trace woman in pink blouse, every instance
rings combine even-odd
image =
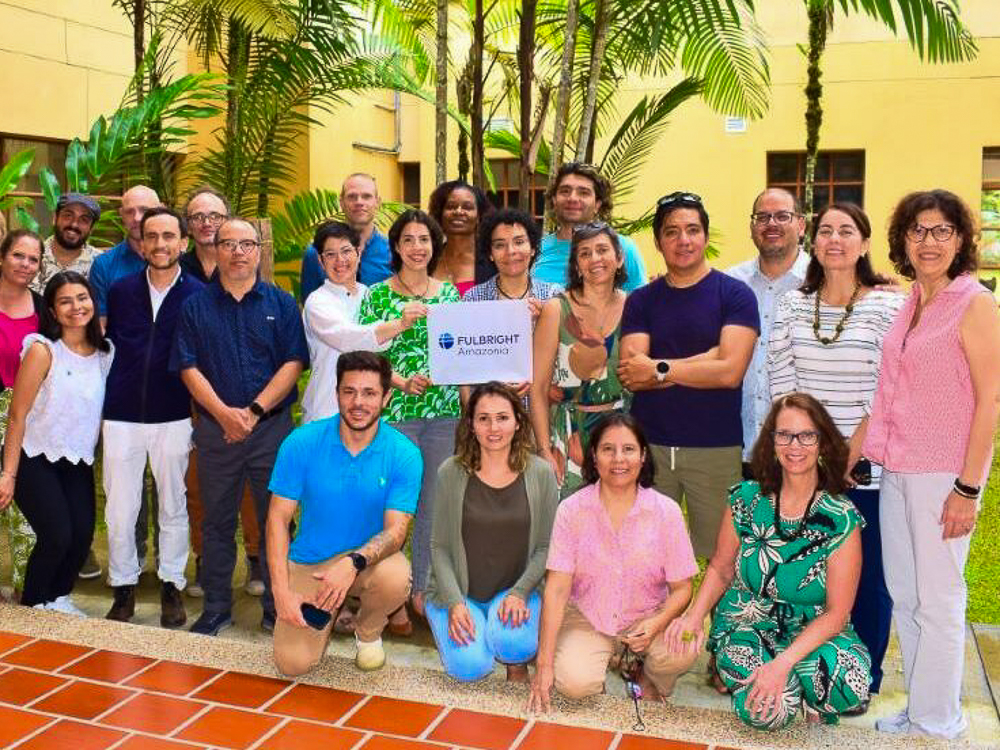
[[[698,570],[679,505],[651,488],[655,469],[649,446],[637,422],[629,415],[616,414],[605,417],[593,430],[581,473],[587,485],[561,503],[557,511],[550,546],[542,610],[536,673],[532,682],[528,709],[546,711],[550,709],[550,690],[553,685],[565,698],[578,699],[602,692],[609,660],[626,647],[645,658],[641,684],[645,698],[656,699],[670,695],[677,677],[690,668],[697,654],[671,655],[662,636],[666,626],[686,608],[692,593],[692,579]]]
[[[967,727],[959,705],[964,657],[966,593],[964,570],[979,505],[979,498],[989,467],[1000,405],[1000,318],[995,300],[974,278],[977,265],[976,233],[971,212],[961,199],[944,189],[909,194],[896,207],[889,228],[890,259],[899,273],[916,283],[885,338],[880,377],[869,417],[852,437],[852,460],[860,452],[883,467],[880,506],[884,569],[902,654],[909,704],[898,714],[878,720],[876,727],[885,732],[922,734],[952,739]]]

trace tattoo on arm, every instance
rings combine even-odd
[[[400,550],[405,542],[409,521],[409,515],[403,522],[394,524],[377,533],[364,545],[357,551],[366,558],[368,566],[373,565]]]

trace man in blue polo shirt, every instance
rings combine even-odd
[[[393,275],[388,239],[376,229],[375,219],[381,203],[374,176],[364,173],[355,173],[348,176],[343,182],[339,199],[346,221],[361,237],[361,257],[357,274],[357,280],[368,287]],[[310,244],[307,248],[302,261],[300,276],[300,301],[304,303],[308,296],[323,284],[326,277],[318,258],[317,249]]]
[[[379,419],[390,397],[391,365],[379,354],[358,351],[341,354],[337,364],[337,396],[339,415],[312,422],[295,430],[282,444],[270,483],[272,494],[267,526],[270,572],[278,618],[274,633],[274,656],[277,667],[286,675],[299,676],[314,667],[323,656],[335,614],[349,595],[361,599],[355,621],[356,665],[366,671],[380,668],[386,660],[380,637],[390,614],[403,605],[410,591],[411,568],[402,550],[421,487],[422,461],[419,451],[404,435]],[[303,603],[331,614],[322,628],[309,627],[303,615]],[[297,509],[301,509],[298,533],[289,545],[289,526]]]

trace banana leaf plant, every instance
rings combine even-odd
[[[38,223],[27,209],[31,206],[31,201],[28,197],[10,195],[28,172],[33,162],[35,152],[35,148],[28,148],[15,154],[0,171],[0,211],[14,210],[20,224],[34,231],[38,231]]]

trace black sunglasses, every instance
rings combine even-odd
[[[690,192],[678,191],[661,197],[657,202],[657,207],[663,207],[678,204],[689,204],[702,205],[702,198],[696,194]]]
[[[574,235],[584,232],[598,232],[606,230],[614,231],[609,223],[602,221],[593,221],[575,225],[572,231]]]

